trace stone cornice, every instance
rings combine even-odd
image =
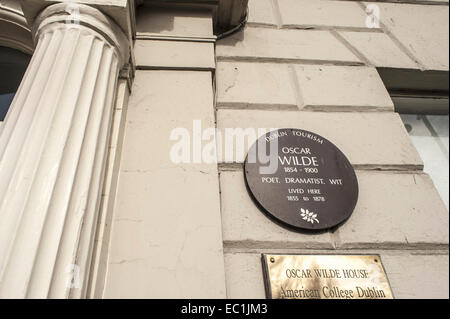
[[[142,5],[140,4],[151,5],[174,6],[193,7],[197,8],[201,7],[209,9],[213,12],[214,26],[214,31],[216,35],[227,31],[239,25],[245,19],[247,12],[248,0],[137,0],[135,5]]]
[[[145,4],[169,6],[179,6],[197,8],[201,7],[209,9],[213,12],[214,22],[214,29],[216,34],[222,33],[237,26],[244,20],[247,13],[247,8],[248,0],[110,0],[106,1],[102,0],[20,0],[23,10],[24,15],[29,25],[33,25],[34,20],[43,9],[48,6],[57,3],[76,3],[89,5],[98,9],[117,23],[130,40],[134,39],[136,27],[135,15],[137,6]]]

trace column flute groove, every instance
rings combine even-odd
[[[35,21],[34,30],[37,47],[5,122],[0,144],[0,298],[82,298],[85,294],[95,231],[95,227],[101,194],[114,101],[119,71],[128,59],[128,40],[120,28],[98,10],[86,5],[79,5],[78,21],[68,15],[65,4],[55,4],[46,8]]]

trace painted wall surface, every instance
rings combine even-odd
[[[139,11],[135,51],[137,70],[128,108],[112,222],[104,297],[200,297],[265,298],[260,253],[353,254],[380,254],[396,298],[449,298],[448,251],[449,213],[431,179],[423,170],[423,163],[377,71],[377,67],[448,72],[448,1],[425,1],[405,3],[317,0],[250,0],[250,15],[245,29],[219,41],[213,46],[211,17],[199,13],[191,17],[174,12]],[[227,129],[285,128],[290,127],[312,131],[332,141],[346,154],[356,171],[360,186],[360,197],[352,217],[342,226],[319,235],[300,234],[272,223],[253,203],[245,187],[242,166],[245,155],[234,152],[231,159],[220,158],[217,163],[195,162],[196,147],[204,147],[212,140],[207,136],[199,145],[191,144],[190,163],[175,164],[169,154],[176,140],[170,140],[173,129],[186,128],[193,142],[196,134],[209,127],[223,133]],[[159,31],[164,38],[154,36]],[[186,40],[192,34],[196,39]]]

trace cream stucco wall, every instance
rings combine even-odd
[[[396,298],[448,298],[448,212],[429,176],[422,171],[423,164],[406,131],[377,69],[448,71],[448,11],[448,2],[427,4],[377,3],[381,11],[381,25],[375,28],[367,28],[365,8],[370,4],[354,1],[318,1],[254,0],[250,3],[250,16],[245,29],[216,43],[216,64],[212,62],[210,26],[196,14],[190,18],[175,12],[141,11],[138,15],[136,51],[137,71],[129,105],[114,213],[104,297],[200,297],[205,295],[235,298],[265,298],[259,257],[261,253],[381,254]],[[342,226],[320,235],[299,234],[272,223],[255,206],[245,188],[242,172],[242,157],[237,156],[232,162],[220,161],[216,166],[192,164],[174,165],[168,159],[170,130],[181,125],[192,133],[192,122],[199,118],[205,128],[214,123],[220,132],[228,128],[270,128],[295,127],[313,131],[333,141],[349,158],[356,170],[360,183],[360,197],[354,215]],[[145,16],[173,15],[156,21],[172,21],[163,27]],[[423,22],[418,32],[405,32],[417,19]],[[172,36],[192,34],[197,39],[186,42]],[[210,100],[213,75],[215,79],[216,103]],[[162,42],[155,35],[156,27],[165,38]],[[192,278],[202,278],[193,285]],[[429,55],[421,53],[428,47]]]
[[[96,54],[116,53],[116,71],[101,75],[96,73],[105,62],[82,72],[93,72],[98,81],[80,82],[65,80],[63,66],[81,64],[68,57],[71,46],[83,56],[83,46],[65,41],[54,70],[50,66],[51,55],[47,56],[47,64],[33,64],[38,80],[53,72],[60,81],[24,81],[29,89],[18,97],[28,102],[15,105],[16,115],[46,108],[27,95],[47,83],[48,114],[59,114],[53,122],[43,118],[31,127],[34,144],[25,139],[26,122],[17,121],[23,126],[4,123],[0,146],[4,146],[0,168],[4,190],[19,185],[32,195],[29,202],[21,202],[14,192],[0,194],[0,218],[4,252],[8,251],[6,242],[18,248],[15,254],[0,253],[1,277],[1,296],[99,298],[265,298],[260,260],[260,253],[360,254],[380,254],[396,298],[448,298],[448,211],[429,177],[423,170],[423,163],[404,126],[380,74],[383,69],[395,74],[430,75],[448,79],[448,1],[378,1],[373,3],[356,1],[250,0],[247,27],[217,42],[213,33],[214,17],[209,10],[171,10],[146,6],[138,8],[135,27],[132,6],[126,1],[115,1],[110,5],[100,1],[81,1],[95,6],[85,23],[91,26],[79,39],[91,35],[101,40],[106,49]],[[170,152],[174,142],[169,137],[175,128],[185,128],[193,137],[196,119],[203,128],[273,128],[292,127],[313,131],[332,141],[346,154],[356,171],[360,184],[360,196],[355,212],[345,224],[322,234],[308,235],[291,231],[271,222],[253,203],[245,187],[242,168],[243,154],[213,163],[172,163]],[[104,120],[95,120],[102,134],[84,134],[83,130],[46,134],[48,127],[63,127],[70,112],[88,118],[91,113],[104,114]],[[81,290],[64,288],[64,261],[83,260],[83,284]],[[32,51],[31,30],[22,15],[20,29],[12,32],[24,36],[20,44],[0,27],[0,44]],[[78,92],[101,94],[109,106],[102,110],[97,102],[85,104],[84,112],[70,99],[58,101],[60,82],[68,96],[78,98]],[[379,6],[380,26],[368,27],[366,7]],[[65,148],[65,141],[80,148],[89,148],[85,157],[78,158]],[[42,1],[29,0],[29,15],[37,14],[43,7]],[[24,213],[18,224],[22,232],[6,227],[15,221],[15,208]],[[110,27],[120,28],[128,42],[121,39],[115,44]],[[52,162],[62,167],[61,175],[47,174]],[[91,174],[69,165],[78,161],[85,167],[92,167]],[[58,241],[51,238],[60,238],[68,250],[58,254]],[[43,159],[35,162],[19,155],[23,152]],[[54,203],[69,207],[55,215]],[[83,229],[80,247],[76,241],[78,229]],[[41,248],[40,239],[53,244],[47,249]],[[129,52],[131,56],[120,60],[120,52]],[[18,10],[9,6],[8,13],[17,15]],[[36,283],[45,283],[46,289],[38,289]],[[65,213],[71,224],[64,228]],[[9,144],[9,136],[15,136],[16,143]],[[34,241],[25,241],[27,234],[32,234]],[[85,199],[83,191],[90,192],[89,200]],[[45,189],[46,182],[57,186]],[[28,263],[18,263],[24,255]],[[86,61],[96,64],[89,54]],[[52,51],[60,47],[53,41]],[[23,166],[27,174],[19,175]]]

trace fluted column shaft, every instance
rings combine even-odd
[[[70,17],[65,4],[57,4],[46,8],[36,20],[34,30],[37,46],[25,76],[5,120],[0,142],[0,298],[53,298],[84,297],[89,270],[97,213],[101,192],[113,105],[119,71],[128,58],[128,40],[116,24],[96,9],[83,5],[76,7],[77,16]]]

